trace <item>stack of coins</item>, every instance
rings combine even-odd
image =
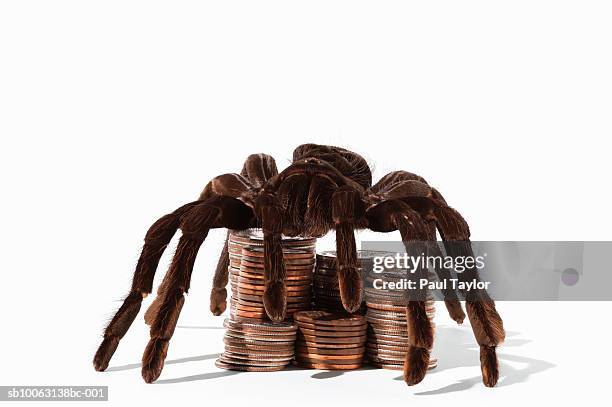
[[[338,283],[336,259],[337,259],[336,251],[325,251],[317,254],[317,264],[313,280],[313,296],[315,308],[332,312],[344,312],[344,308],[341,300]],[[372,272],[374,257],[387,253],[367,250],[358,250],[357,254],[358,256],[359,267],[362,277]]]
[[[294,314],[294,319],[298,327],[298,334],[296,342],[295,355],[296,365],[301,367],[328,370],[345,370],[356,369],[362,366],[365,348],[367,323],[363,316],[357,315],[336,314],[324,311],[305,311]]]
[[[216,362],[217,367],[229,370],[262,372],[269,371],[276,371],[284,369],[294,359],[294,350],[297,328],[296,324],[282,323],[278,324],[264,323],[250,323],[234,321],[226,319],[224,323],[226,330],[224,338],[225,350]]]
[[[369,363],[380,368],[402,370],[408,348],[408,342],[406,310],[406,301],[402,291],[374,288],[372,283],[374,279],[380,279],[387,282],[398,282],[402,277],[398,272],[391,273],[373,274],[366,277],[365,297],[367,310],[365,315],[368,322],[368,336],[366,353]],[[426,311],[432,325],[435,329],[433,318],[435,314],[435,303],[429,294],[426,301]],[[437,361],[436,357],[430,357],[429,369],[437,367]]]
[[[253,230],[242,232],[231,232],[229,239],[228,246],[230,258],[229,273],[229,279],[231,284],[232,296],[230,303],[230,316],[233,320],[248,321],[263,321],[268,319],[263,304],[264,282],[264,261],[263,238],[261,231]],[[312,279],[315,262],[315,238],[283,238],[282,242],[284,263],[286,272],[287,306],[286,316],[290,319],[294,312],[311,309],[312,289]]]

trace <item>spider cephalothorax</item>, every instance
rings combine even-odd
[[[469,228],[458,212],[448,206],[439,192],[429,186],[422,177],[403,171],[391,172],[373,186],[371,172],[366,160],[357,154],[338,147],[304,144],[295,149],[292,164],[279,174],[273,157],[263,154],[249,155],[240,174],[225,174],[211,180],[197,200],[185,205],[155,222],[147,233],[130,292],[104,332],[104,339],[93,360],[96,370],[104,370],[119,343],[138,313],[143,298],[152,291],[154,274],[163,251],[179,227],[182,232],[172,263],[145,318],[151,326],[151,338],[143,356],[142,374],[147,383],[156,380],[161,372],[169,343],[187,292],[197,251],[212,228],[240,229],[262,228],[264,242],[264,307],[271,321],[284,320],[287,304],[281,235],[319,237],[334,229],[336,234],[338,279],[342,303],[347,312],[354,312],[360,307],[362,296],[362,283],[359,271],[354,230],[365,228],[379,232],[399,231],[407,248],[410,242],[436,241],[436,228],[445,242],[469,242]],[[472,292],[466,298],[466,307],[481,353],[481,366],[485,385],[492,386],[497,382],[498,370],[495,348],[504,338],[503,325],[492,300],[483,292]],[[404,378],[408,384],[416,384],[422,380],[426,372],[433,341],[433,329],[426,315],[425,300],[417,299],[407,302],[408,350],[404,367]],[[211,311],[217,316],[226,309],[228,254],[226,241],[215,273],[211,295]],[[447,309],[454,320],[461,324],[465,316],[455,293],[450,290],[444,292]],[[465,255],[471,246],[446,244],[450,255]],[[457,276],[464,279],[477,278],[472,271]],[[436,270],[441,278],[449,278],[447,270]]]

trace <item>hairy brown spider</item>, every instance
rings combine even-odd
[[[285,318],[286,302],[285,272],[281,243],[281,235],[319,237],[333,229],[336,233],[338,279],[343,306],[350,313],[359,309],[362,296],[362,282],[358,267],[354,230],[366,228],[379,232],[399,231],[404,242],[435,241],[438,230],[450,255],[459,256],[471,251],[468,225],[457,211],[448,206],[440,193],[431,187],[419,176],[403,171],[389,173],[373,186],[370,168],[365,160],[357,154],[338,147],[305,144],[295,148],[292,164],[279,174],[273,157],[262,154],[248,156],[241,174],[227,174],[216,177],[207,185],[197,201],[186,204],[155,222],[146,234],[145,241],[134,275],[131,290],[104,332],[104,338],[94,358],[95,370],[105,370],[118,345],[139,312],[143,298],[152,292],[154,274],[161,256],[178,228],[182,233],[169,270],[160,287],[158,297],[144,317],[150,325],[150,339],[142,358],[142,375],[146,382],[154,382],[161,373],[172,336],[188,289],[197,252],[212,227],[239,230],[261,227],[264,237],[264,307],[271,321],[281,321]],[[466,307],[476,339],[479,345],[483,381],[486,386],[494,386],[499,378],[496,348],[504,339],[503,325],[493,302],[484,291],[466,295]],[[425,301],[411,299],[406,306],[409,336],[408,350],[404,366],[404,379],[410,386],[419,383],[426,373],[433,342],[433,329],[426,314]],[[214,274],[210,308],[216,316],[226,309],[226,285],[228,281],[227,241]],[[460,324],[465,316],[455,292],[445,292],[445,304],[452,318]],[[458,274],[458,278],[468,280],[474,278],[474,271]],[[469,244],[456,246],[448,242],[464,242]],[[437,270],[441,278],[447,278],[443,271]]]

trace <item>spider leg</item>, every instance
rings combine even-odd
[[[126,333],[140,310],[142,299],[151,293],[155,273],[160,259],[166,247],[174,235],[180,224],[180,218],[195,205],[199,204],[200,200],[182,206],[173,212],[162,217],[153,224],[146,234],[144,244],[137,264],[129,294],[125,298],[123,303],[107,326],[104,332],[104,338],[94,357],[93,363],[96,370],[101,371],[105,370],[121,339]]]
[[[220,315],[226,310],[226,305],[228,276],[229,258],[228,246],[229,232],[228,233],[216,267],[210,297],[210,310],[215,315]],[[253,187],[262,187],[268,179],[278,174],[278,170],[274,158],[269,155],[263,154],[251,154],[246,160],[241,171],[241,175],[250,181]]]
[[[405,198],[407,196],[422,198],[432,194],[445,205],[445,202],[440,194],[429,186],[425,180],[421,177],[406,171],[395,171],[385,175],[374,185],[367,191],[368,197],[374,197],[382,201]],[[449,283],[452,276],[447,268],[434,266],[434,268],[439,280],[445,282],[447,288],[442,291],[446,308],[451,318],[459,324],[461,324],[465,318],[465,314],[455,291]],[[427,223],[427,230],[428,234],[427,241],[436,242],[436,226],[434,221],[429,219],[425,219]],[[432,243],[429,248],[433,256],[442,256],[441,251],[436,243]]]
[[[416,210],[428,221],[434,221],[442,238],[448,255],[457,258],[461,256],[474,256],[469,239],[470,235],[469,228],[462,216],[455,210],[448,206],[440,193],[426,184],[417,180],[405,180],[379,190],[377,198],[383,201],[397,199],[403,201]],[[466,296],[466,309],[475,336],[480,348],[481,369],[485,386],[490,387],[496,385],[499,375],[497,358],[495,350],[498,345],[503,342],[505,335],[502,321],[495,307],[494,303],[485,290],[471,290]],[[478,273],[475,267],[457,274],[459,281],[478,280]]]
[[[150,333],[150,340],[144,352],[142,360],[142,375],[146,383],[150,383],[156,380],[162,371],[170,340],[174,332],[178,318],[184,302],[184,294],[188,292],[194,263],[198,251],[211,228],[223,227],[233,229],[246,229],[252,225],[253,213],[251,209],[238,200],[230,197],[218,196],[209,199],[193,207],[181,217],[180,224],[182,235],[178,243],[177,248],[168,272],[165,292],[157,313],[151,324]]]
[[[409,347],[406,356],[404,367],[404,380],[409,385],[414,385],[422,381],[427,371],[429,365],[430,355],[434,340],[434,331],[426,311],[426,290],[409,290],[406,292],[408,301],[406,307],[408,342]],[[390,215],[393,222],[400,233],[408,254],[419,256],[422,252],[426,252],[431,245],[426,242],[428,235],[427,226],[418,213],[402,202],[396,201],[395,209]],[[426,269],[420,265],[416,269],[408,273],[408,279],[418,285],[419,280],[427,278]]]
[[[359,309],[362,300],[363,284],[359,269],[355,239],[354,234],[354,230],[359,219],[362,219],[365,213],[365,207],[361,198],[362,196],[359,192],[347,186],[342,186],[332,194],[332,216],[335,224],[336,236],[337,258],[337,272],[341,299],[344,307],[349,312],[355,312]]]
[[[283,257],[281,238],[283,227],[282,208],[277,196],[267,192],[260,195],[257,200],[256,209],[263,231],[264,255],[264,287],[263,302],[266,313],[271,320],[277,322],[281,321],[285,318],[287,303],[287,293],[285,281],[286,277],[286,272]]]
[[[476,340],[480,347],[480,357],[483,382],[487,387],[494,387],[499,377],[499,370],[496,352],[496,347],[504,341],[505,333],[502,320],[495,307],[494,301],[490,298],[485,289],[473,290],[466,293],[466,308]],[[457,211],[445,205],[441,205],[434,209],[437,226],[445,242],[445,246],[448,254],[454,257],[467,256],[474,257],[473,251],[469,240],[470,232],[467,224]],[[478,271],[473,267],[457,274],[459,281],[479,280]]]
[[[456,292],[448,282],[451,280],[452,276],[449,270],[442,265],[439,266],[436,262],[434,266],[434,270],[438,278],[442,282],[446,282],[445,288],[441,290],[444,300],[445,306],[451,318],[459,324],[462,324],[466,316]],[[436,227],[434,222],[426,222],[428,240],[426,241],[431,242],[428,246],[429,253],[433,256],[440,258],[444,257],[436,241]]]

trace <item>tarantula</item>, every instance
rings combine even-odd
[[[118,345],[139,312],[143,298],[152,292],[154,274],[161,256],[178,228],[182,231],[171,265],[145,318],[150,325],[150,340],[144,352],[142,362],[142,376],[147,383],[155,381],[161,373],[169,344],[188,290],[195,258],[210,229],[219,228],[238,230],[261,227],[264,237],[264,308],[271,321],[284,320],[287,303],[281,235],[319,237],[335,229],[337,249],[337,272],[342,303],[347,312],[355,312],[360,307],[362,295],[362,280],[359,272],[354,230],[367,228],[379,232],[399,231],[404,242],[435,241],[437,228],[449,255],[457,256],[471,253],[468,225],[457,211],[448,206],[441,194],[416,175],[403,171],[388,173],[373,186],[370,167],[360,155],[338,147],[304,144],[294,150],[292,164],[279,174],[273,157],[263,154],[249,155],[240,174],[224,174],[211,180],[196,201],[189,203],[162,217],[150,227],[136,267],[130,292],[104,332],[104,338],[94,357],[95,370],[105,370]],[[496,348],[504,339],[503,325],[493,302],[484,291],[466,293],[466,308],[480,351],[481,369],[485,386],[494,386],[499,378]],[[408,385],[419,383],[426,373],[433,342],[433,328],[426,314],[425,302],[421,299],[407,301],[408,349],[404,366],[404,378]],[[217,316],[226,309],[228,273],[227,240],[214,275],[210,309]],[[445,303],[451,317],[458,323],[462,323],[465,315],[455,292],[445,292]],[[476,277],[476,269],[458,274],[458,278],[467,280]],[[436,270],[441,278],[449,278],[445,270]]]

